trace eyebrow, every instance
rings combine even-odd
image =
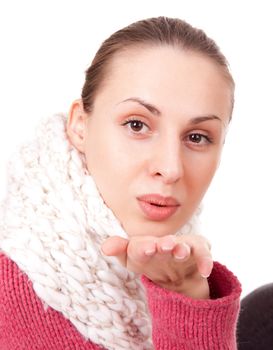
[[[153,114],[159,116],[161,115],[161,112],[153,105],[137,97],[133,97],[126,99],[121,102],[121,103],[128,102],[135,102],[143,106],[144,107]]]
[[[211,120],[217,120],[221,122],[223,121],[217,116],[215,115],[203,115],[205,116],[201,116],[195,117],[191,119],[190,118],[190,123],[195,125],[196,124],[197,124]]]
[[[157,108],[153,105],[137,97],[131,97],[120,102],[120,103],[131,102],[135,102],[139,104],[144,107],[153,114],[157,116],[161,116],[161,113],[158,108]],[[211,120],[217,120],[221,122],[222,122],[221,118],[218,117],[218,116],[211,114],[212,115],[208,115],[198,116],[193,118],[189,120],[189,123],[194,125]]]

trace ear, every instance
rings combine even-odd
[[[85,148],[84,148],[86,136],[86,127],[88,114],[84,111],[82,101],[83,100],[79,99],[73,102],[70,109],[68,117],[67,126],[67,135],[69,140],[73,146],[81,152],[84,153]]]

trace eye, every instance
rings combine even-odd
[[[125,126],[131,130],[129,131],[131,131],[136,134],[142,134],[146,133],[149,129],[147,125],[143,122],[140,120],[136,119],[133,119],[125,121],[122,125]]]
[[[191,144],[192,143],[200,145],[208,144],[212,143],[212,141],[209,136],[199,133],[192,133],[188,135],[188,140]]]

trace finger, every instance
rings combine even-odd
[[[207,242],[202,241],[204,242],[195,242],[194,246],[192,246],[192,253],[196,261],[197,266],[198,270],[202,277],[207,278],[211,273],[213,266],[213,260],[211,255],[210,248],[207,243]]]
[[[213,260],[211,257],[207,256],[202,256],[204,257],[200,257],[197,262],[198,270],[201,276],[205,278],[208,278],[210,275],[212,271],[213,267]]]
[[[157,248],[156,250],[156,243],[154,242],[148,242],[143,246],[144,254],[147,256],[153,256],[156,252]]]
[[[182,260],[186,261],[189,257],[191,253],[191,249],[189,245],[185,243],[178,243],[173,250],[173,256],[178,260],[182,261]]]
[[[116,236],[108,238],[106,241],[104,241],[101,247],[102,252],[106,255],[109,256],[117,256],[126,252],[127,251],[128,241],[129,240]]]
[[[108,256],[115,256],[123,266],[127,266],[127,252],[128,240],[125,239],[120,237],[115,236],[109,238],[102,244],[101,249],[104,254]]]
[[[201,236],[200,236],[202,240],[203,243],[209,252],[211,251],[211,244],[205,237]]]
[[[159,253],[163,254],[167,254],[171,252],[175,248],[176,244],[174,236],[170,235],[169,235],[162,237],[157,240],[157,249]]]
[[[149,239],[145,240],[134,240],[130,241],[128,248],[128,257],[132,262],[139,263],[143,263],[148,261],[156,252],[156,244],[154,239]]]

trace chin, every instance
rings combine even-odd
[[[135,224],[134,228],[129,226],[127,230],[125,226],[124,228],[127,233],[129,237],[136,236],[149,236],[162,237],[167,235],[171,235],[175,234],[178,230],[178,229],[182,227],[182,224],[178,226],[179,225],[171,225],[166,222],[154,222],[150,221],[148,222]]]

